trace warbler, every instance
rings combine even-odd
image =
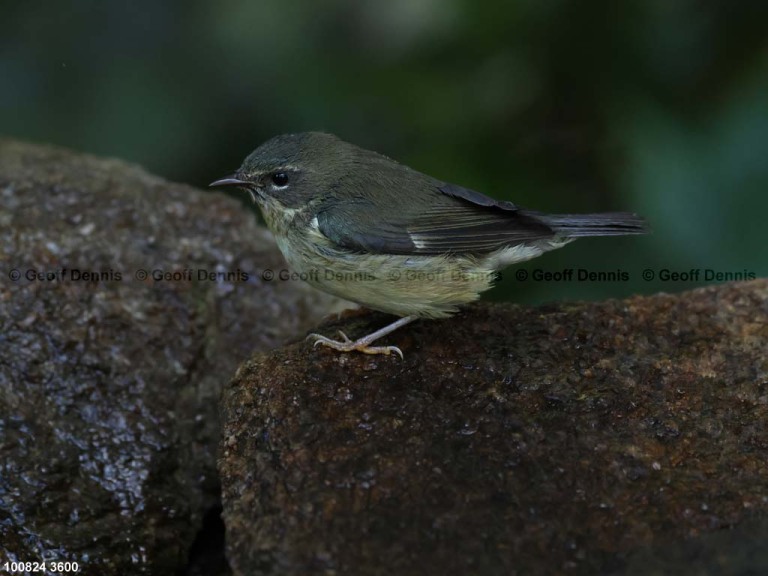
[[[375,341],[418,318],[440,319],[455,313],[460,306],[475,300],[493,284],[499,270],[561,247],[579,237],[642,234],[648,230],[644,219],[632,213],[620,212],[588,214],[548,214],[523,208],[419,172],[382,155],[356,146],[327,133],[311,132],[275,136],[253,151],[234,174],[213,182],[210,186],[236,186],[244,188],[259,207],[288,264],[315,287],[354,303],[402,317],[394,323],[354,341],[340,331],[341,341],[318,334],[309,335],[318,344],[344,352],[357,351],[369,354],[403,354],[397,346],[371,346]]]

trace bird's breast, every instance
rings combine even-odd
[[[337,247],[319,231],[316,219],[310,218],[299,226],[297,222],[281,231],[274,230],[278,245],[290,267],[302,279],[319,289],[339,297],[373,309],[401,316],[412,315],[431,318],[445,317],[455,312],[459,306],[477,299],[480,293],[492,286],[496,274],[471,257],[447,256],[421,256],[355,253]]]

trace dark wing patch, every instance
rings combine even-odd
[[[555,233],[551,227],[534,217],[521,212],[513,203],[498,201],[468,189],[452,185],[442,185],[422,210],[414,210],[412,204],[404,207],[399,211],[377,209],[372,201],[359,201],[333,204],[320,210],[317,216],[320,231],[338,246],[352,251],[391,254],[433,255],[450,253],[483,254],[505,247],[552,237]]]
[[[430,253],[444,253],[448,252],[481,254],[491,252],[500,248],[551,237],[554,231],[545,224],[514,210],[484,207],[458,203],[454,206],[442,207],[438,210],[428,209],[409,226],[409,232],[413,241],[422,251]]]
[[[341,247],[356,252],[365,252],[385,254],[408,254],[414,252],[415,246],[405,228],[395,222],[390,222],[377,218],[375,209],[370,205],[359,203],[348,203],[344,205],[336,205],[322,210],[317,214],[318,226],[322,234]]]
[[[448,183],[438,187],[438,190],[449,197],[460,198],[478,206],[498,208],[504,210],[515,211],[519,209],[511,202],[505,201],[499,201],[476,191],[453,184]]]

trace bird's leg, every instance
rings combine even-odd
[[[418,318],[415,316],[406,316],[366,336],[353,341],[349,339],[345,333],[339,330],[339,334],[344,339],[341,341],[333,340],[319,334],[310,334],[307,338],[311,338],[315,339],[314,347],[321,344],[342,352],[357,351],[368,354],[382,354],[387,355],[394,352],[403,357],[402,351],[397,346],[370,346],[371,343],[412,322]]]

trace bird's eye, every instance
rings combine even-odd
[[[289,179],[287,174],[283,172],[279,172],[272,174],[271,179],[274,185],[280,187],[287,186]]]

